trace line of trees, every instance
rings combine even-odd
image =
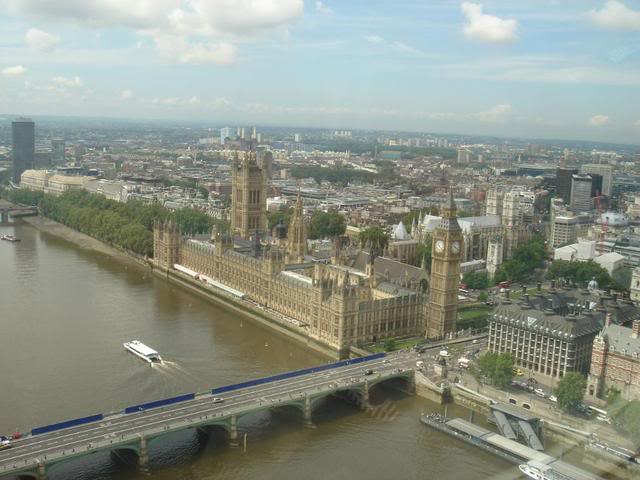
[[[209,232],[215,222],[224,230],[226,225],[197,210],[185,208],[171,212],[159,204],[147,204],[137,201],[122,203],[108,199],[104,195],[90,193],[83,190],[74,190],[68,191],[59,196],[55,196],[28,190],[6,190],[3,194],[7,199],[15,203],[38,206],[42,215],[109,244],[115,245],[141,255],[153,256],[153,225],[156,220],[163,221],[170,219],[176,222],[185,234],[200,234]]]
[[[551,279],[560,279],[574,283],[580,286],[583,286],[593,279],[597,280],[599,288],[605,288],[609,287],[619,291],[623,291],[627,288],[622,285],[611,277],[606,269],[592,261],[582,262],[576,261],[556,260],[551,265],[547,272],[547,277]]]

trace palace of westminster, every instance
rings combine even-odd
[[[374,342],[387,338],[422,335],[436,340],[455,330],[457,311],[460,264],[464,250],[463,234],[456,217],[456,209],[452,194],[432,235],[433,249],[430,276],[424,263],[420,268],[380,255],[381,249],[369,244],[362,250],[342,248],[337,241],[329,264],[314,262],[307,254],[307,222],[303,214],[302,201],[299,194],[288,228],[281,224],[275,227],[271,236],[267,236],[266,199],[269,167],[253,152],[248,152],[242,158],[236,157],[232,163],[232,192],[231,227],[229,232],[213,231],[209,241],[183,237],[174,224],[156,224],[154,228],[154,261],[159,269],[185,268],[206,276],[242,294],[263,307],[303,323],[309,337],[343,354],[352,346]]]

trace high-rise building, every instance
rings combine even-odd
[[[574,174],[572,177],[571,192],[571,198],[570,202],[571,208],[575,213],[579,213],[591,211],[594,205],[592,196],[593,184],[593,179],[590,175],[582,174]]]
[[[301,135],[297,133],[295,134],[294,135],[294,142],[298,143],[301,142]]]
[[[220,145],[224,145],[226,141],[226,139],[230,138],[231,134],[231,130],[230,127],[222,127],[220,131]]]
[[[26,170],[34,168],[35,146],[35,128],[34,123],[31,119],[23,118],[19,118],[12,122],[12,150],[13,168],[12,179],[14,183],[19,183],[22,173]]]
[[[577,174],[579,170],[572,168],[558,168],[556,171],[556,193],[558,197],[562,198],[564,202],[568,205],[570,201],[571,195],[571,189],[572,179],[573,175]]]
[[[51,165],[63,165],[66,163],[65,150],[66,146],[65,145],[65,141],[62,139],[52,139],[51,144],[52,144],[51,159]]]
[[[457,221],[456,208],[452,190],[450,190],[448,202],[443,209],[441,220],[433,233],[432,248],[432,261],[427,324],[426,329],[426,337],[435,339],[442,338],[451,332],[455,331],[457,313],[460,264],[462,256],[463,244],[462,231]]]
[[[232,194],[231,229],[233,234],[247,240],[255,238],[266,231],[266,179],[264,169],[258,164],[255,151],[248,151],[244,155],[241,161],[236,154],[232,164]]]
[[[581,167],[582,173],[591,174],[596,174],[602,176],[602,187],[600,191],[601,195],[610,196],[612,189],[613,168],[611,165],[601,164],[586,164]]]

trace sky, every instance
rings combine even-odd
[[[640,144],[640,0],[414,0],[0,0],[0,114],[97,116],[207,122],[214,126],[245,124],[416,131],[522,137],[590,140]]]

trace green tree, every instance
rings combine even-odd
[[[477,290],[484,290],[489,286],[489,282],[487,273],[482,271],[472,271],[464,274],[463,281],[469,288]]]
[[[529,277],[535,269],[543,267],[546,254],[545,247],[545,242],[542,237],[536,236],[525,244],[519,247],[514,251],[511,259],[505,261],[494,277],[494,282],[497,283],[507,280],[514,281],[522,281]]]
[[[611,405],[617,402],[621,397],[621,392],[618,388],[611,386],[607,389],[606,395],[607,405]]]
[[[634,400],[629,402],[618,412],[614,418],[614,423],[616,427],[631,438],[635,444],[635,445],[640,447],[640,400]]]
[[[417,261],[419,265],[422,265],[423,260],[424,261],[428,271],[431,272],[432,254],[432,243],[430,235],[424,243],[420,243],[417,247],[416,254]]]
[[[343,235],[346,230],[346,220],[344,216],[337,212],[324,212],[317,210],[312,215],[310,222],[309,235],[310,239],[330,238]]]
[[[555,394],[558,400],[558,404],[564,411],[576,411],[577,409],[582,403],[584,397],[586,386],[586,381],[585,377],[578,373],[572,372],[565,375],[560,381],[555,391]]]
[[[479,293],[478,297],[478,301],[483,302],[487,302],[488,300],[488,295],[486,291],[483,291]]]
[[[479,358],[478,364],[478,368],[482,376],[489,378],[496,387],[503,388],[507,386],[513,377],[513,357],[508,354],[500,354],[491,352],[487,352]]]
[[[385,352],[390,352],[395,350],[396,348],[396,341],[393,339],[386,339],[384,342],[383,347]]]
[[[288,226],[289,224],[292,213],[292,209],[281,208],[274,212],[268,214],[268,227],[270,231],[278,224],[282,221],[285,226]]]
[[[373,248],[378,248],[380,255],[387,246],[389,242],[390,236],[382,228],[377,226],[366,228],[366,229],[360,232],[359,237],[359,243],[363,248],[370,244]]]
[[[600,288],[605,288],[609,287],[624,290],[624,288],[616,283],[611,277],[606,270],[596,263],[592,261],[584,262],[557,260],[552,263],[547,272],[547,277],[551,279],[559,279],[575,283],[578,285],[583,286],[593,279],[597,281]]]

